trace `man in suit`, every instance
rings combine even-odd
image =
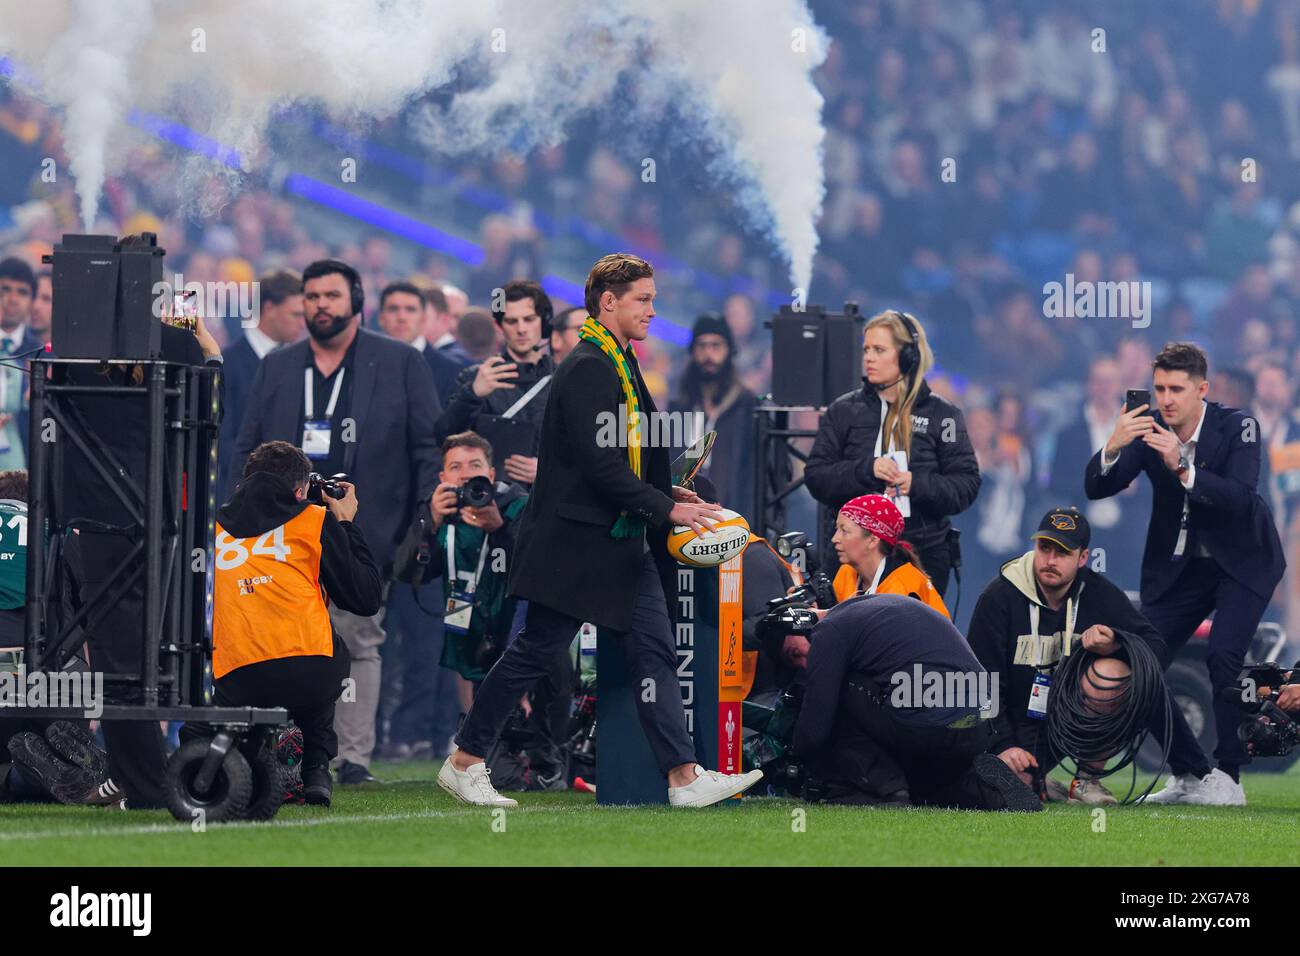
[[[388,284],[382,291],[378,319],[379,327],[388,335],[412,346],[420,352],[429,366],[433,377],[441,408],[445,409],[456,389],[458,376],[470,361],[468,356],[454,344],[446,349],[434,347],[422,330],[428,326],[429,298],[433,290],[423,290],[409,281],[396,281]]]
[[[1153,385],[1158,412],[1150,414],[1146,405],[1122,414],[1105,446],[1088,462],[1084,488],[1089,499],[1098,500],[1118,493],[1145,471],[1152,486],[1153,502],[1141,572],[1142,612],[1160,632],[1170,648],[1166,667],[1202,621],[1213,612],[1207,661],[1213,692],[1219,768],[1199,779],[1192,774],[1171,776],[1165,790],[1146,798],[1153,803],[1246,803],[1238,774],[1249,758],[1236,732],[1244,712],[1224,692],[1233,690],[1249,645],[1286,563],[1269,508],[1257,491],[1262,445],[1257,422],[1245,412],[1206,401],[1208,368],[1205,353],[1190,343],[1170,343],[1154,359]],[[1174,749],[1186,750],[1195,740],[1180,714],[1175,714]]]
[[[224,367],[226,398],[219,440],[219,501],[229,500],[236,479],[229,470],[249,394],[262,358],[281,346],[295,342],[303,336],[305,317],[302,300],[302,279],[296,272],[281,270],[258,279],[259,319],[257,325],[243,329],[243,337],[224,351]]]
[[[231,467],[240,475],[249,452],[266,441],[285,439],[301,447],[321,475],[345,472],[365,503],[356,521],[378,566],[388,574],[396,547],[406,532],[418,500],[428,499],[436,486],[440,459],[433,428],[440,409],[428,366],[409,345],[360,328],[364,297],[360,279],[353,267],[337,260],[320,260],[304,269],[302,289],[309,339],[268,354],[257,371]],[[340,784],[373,781],[368,769],[375,742],[375,719],[381,676],[379,648],[385,637],[377,616],[364,618],[331,606],[331,621],[351,653],[354,701],[346,690],[336,712]]]
[[[603,440],[602,422],[619,421],[619,405],[629,404],[624,421],[656,411],[629,343],[646,339],[656,290],[651,265],[633,255],[614,254],[597,261],[586,282],[585,304],[592,319],[577,346],[555,374],[541,432],[538,474],[521,524],[510,580],[510,593],[529,602],[524,628],[489,672],[456,739],[457,749],[443,764],[437,782],[461,802],[512,807],[516,802],[497,793],[489,781],[485,761],[521,696],[546,674],[558,646],[568,646],[585,621],[612,632],[611,638],[625,643],[632,674],[640,686],[655,687],[654,695],[637,695],[638,715],[661,772],[667,778],[669,803],[674,806],[705,806],[739,793],[761,778],[761,771],[726,776],[696,765],[681,699],[669,595],[675,595],[675,565],[666,550],[667,531],[675,524],[705,530],[720,507],[705,503],[694,493],[671,485],[668,448],[641,447],[632,429],[617,442]]]
[[[30,315],[37,290],[37,275],[28,263],[18,258],[11,257],[0,261],[0,361],[10,361],[9,356],[23,356],[17,363],[26,367],[28,360],[43,351],[44,340],[30,330]],[[0,469],[26,468],[29,423],[27,388],[24,375],[16,370],[0,368]]]

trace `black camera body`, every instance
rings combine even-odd
[[[482,508],[491,504],[496,499],[496,490],[493,480],[480,474],[467,479],[462,485],[455,487],[457,511],[448,516],[446,520],[453,523],[460,521],[459,509],[466,507]]]
[[[342,472],[327,478],[314,472],[309,475],[306,499],[313,504],[323,505],[325,496],[335,500],[340,500],[346,497],[347,491],[340,483],[348,480],[348,476]]]
[[[776,551],[783,559],[797,563],[802,559],[802,569],[806,582],[802,587],[808,589],[806,601],[827,610],[838,603],[830,578],[820,569],[816,549],[810,545],[807,533],[801,532],[787,532],[779,537],[776,544]]]
[[[1250,745],[1252,755],[1257,757],[1284,756],[1300,744],[1300,724],[1271,699],[1256,697],[1246,701],[1246,708],[1250,715],[1239,726],[1237,732],[1239,739]],[[1242,689],[1265,687],[1276,689],[1291,683],[1300,683],[1300,663],[1291,669],[1290,677],[1275,661],[1246,666],[1239,675],[1238,684]]]

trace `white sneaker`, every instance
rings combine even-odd
[[[1176,804],[1230,806],[1246,806],[1246,798],[1242,786],[1221,770],[1216,768],[1202,778],[1189,774],[1169,777],[1164,790],[1146,797],[1142,802],[1154,804]]]
[[[1148,794],[1137,802],[1144,804],[1173,804],[1181,802],[1181,798],[1189,782],[1199,782],[1197,778],[1190,774],[1176,776],[1170,775],[1167,779],[1165,788],[1157,792]]]
[[[1244,790],[1239,782],[1235,781],[1221,769],[1216,768],[1204,777],[1186,786],[1180,803],[1213,806],[1245,806],[1247,802]]]
[[[492,786],[489,779],[490,772],[483,761],[470,765],[466,771],[457,771],[449,758],[443,762],[437,777],[437,784],[458,800],[468,804],[499,807],[515,807],[519,805],[514,799],[500,795]]]
[[[682,787],[668,789],[669,804],[674,807],[702,807],[714,804],[743,792],[763,778],[763,771],[756,769],[744,774],[725,774],[715,771],[708,771],[697,764],[693,766],[696,776],[694,782]]]

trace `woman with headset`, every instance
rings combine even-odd
[[[960,409],[932,392],[923,378],[934,362],[922,325],[911,314],[889,310],[873,316],[865,327],[863,354],[864,387],[839,397],[825,410],[804,475],[812,496],[836,513],[851,499],[871,493],[891,497],[906,520],[902,537],[916,553],[940,596],[945,593],[956,546],[950,518],[972,505],[980,486],[979,469]]]

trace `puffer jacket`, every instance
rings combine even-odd
[[[924,381],[912,411],[912,434],[908,465],[913,477],[910,492],[911,516],[906,519],[902,538],[919,550],[936,546],[944,540],[950,526],[949,518],[966,510],[976,498],[981,482],[979,468],[961,410],[932,392]],[[865,387],[838,397],[826,410],[805,468],[805,481],[814,498],[835,511],[852,498],[867,494],[884,494],[886,484],[873,474],[875,444],[882,424],[881,401],[873,387]]]

